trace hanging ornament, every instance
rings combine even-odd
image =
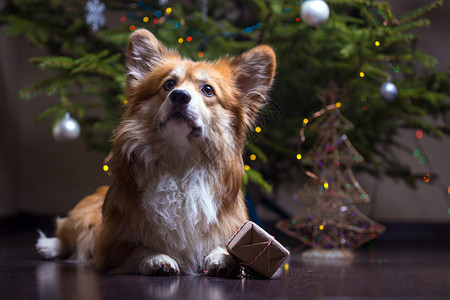
[[[92,31],[97,32],[99,28],[105,25],[105,21],[106,21],[104,14],[105,10],[105,4],[101,2],[98,0],[90,0],[86,2],[85,10],[86,8],[86,13],[85,17],[86,19],[86,23],[90,25],[92,30]]]
[[[301,19],[308,25],[313,26],[317,26],[323,23],[328,20],[330,12],[328,6],[326,2],[322,0],[309,0],[301,4],[300,11]]]
[[[393,84],[389,79],[388,81],[382,84],[380,88],[380,93],[383,99],[387,100],[388,101],[392,101],[396,99],[398,95],[398,90],[395,84]]]
[[[71,118],[69,113],[66,113],[64,118],[60,119],[62,120],[57,121],[52,130],[53,136],[57,141],[61,141],[74,140],[78,138],[80,134],[80,125],[75,119]]]

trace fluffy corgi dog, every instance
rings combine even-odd
[[[229,273],[235,263],[223,247],[231,236],[248,217],[241,188],[243,169],[242,155],[247,130],[252,127],[258,112],[264,105],[274,77],[276,63],[274,51],[268,46],[258,46],[237,57],[220,59],[214,62],[195,62],[181,57],[178,53],[163,46],[149,31],[141,29],[134,32],[130,37],[126,55],[128,106],[113,137],[112,157],[110,161],[111,179],[110,187],[103,187],[84,199],[64,218],[57,219],[56,237],[47,238],[42,233],[36,245],[38,253],[45,259],[68,258],[91,263],[95,269],[110,272],[132,272],[146,275],[207,273],[220,275]]]

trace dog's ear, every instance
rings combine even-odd
[[[145,77],[145,75],[161,62],[163,58],[170,54],[170,51],[162,45],[152,33],[145,29],[138,29],[130,36],[126,56],[126,65],[129,85],[135,85]]]
[[[237,86],[242,93],[243,97],[242,101],[246,101],[247,111],[247,122],[250,126],[255,121],[258,111],[263,107],[265,103],[274,78],[276,66],[276,57],[272,48],[266,45],[262,45],[254,48],[246,52],[240,56],[233,59],[233,62],[236,67],[235,76],[235,81]]]

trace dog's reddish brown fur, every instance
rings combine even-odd
[[[207,224],[208,232],[202,232],[198,239],[188,242],[203,244],[197,248],[204,252],[203,258],[216,247],[223,246],[236,230],[248,217],[241,188],[243,169],[242,155],[246,132],[253,124],[257,114],[263,105],[275,72],[275,55],[269,46],[260,46],[233,59],[222,59],[216,62],[194,62],[182,58],[175,52],[170,51],[160,44],[152,34],[145,30],[139,30],[131,36],[126,61],[129,76],[127,86],[128,107],[113,137],[113,156],[109,164],[112,174],[110,188],[101,187],[92,195],[85,198],[66,217],[57,221],[56,237],[61,241],[63,251],[59,251],[57,257],[72,255],[79,259],[91,259],[95,269],[106,271],[119,269],[125,265],[131,265],[136,252],[144,250],[150,253],[159,253],[163,249],[172,255],[182,272],[200,271],[201,266],[181,250],[176,250],[167,239],[185,241],[187,237],[177,236],[176,232],[168,231],[170,236],[161,236],[159,225],[153,222],[155,218],[145,209],[152,200],[148,186],[163,173],[186,176],[199,169],[206,174],[204,184],[217,210],[214,220]],[[176,79],[178,86],[188,89],[199,104],[196,111],[201,117],[201,137],[186,136],[187,146],[182,149],[183,154],[176,153],[161,133],[164,129],[160,117],[162,106],[167,105],[168,93],[163,87],[168,77]],[[206,76],[215,93],[213,97],[206,97],[193,90],[201,76]],[[152,275],[152,270],[143,269],[141,261],[138,272]],[[42,255],[48,259],[52,255]],[[202,224],[192,225],[201,228]],[[178,68],[177,75],[172,74]]]

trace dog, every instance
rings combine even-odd
[[[102,187],[76,205],[65,218],[57,218],[55,237],[47,237],[41,232],[35,248],[43,259],[70,259],[91,264],[96,270],[117,273],[136,273],[146,275],[168,275],[206,273],[210,275],[230,275],[236,264],[223,246],[248,216],[242,192],[243,160],[242,156],[247,131],[253,127],[258,113],[267,102],[268,94],[274,79],[276,59],[273,49],[266,45],[258,46],[236,57],[220,59],[216,61],[194,61],[181,57],[176,51],[166,48],[151,32],[140,28],[131,34],[126,53],[127,84],[126,93],[128,104],[119,124],[112,137],[111,182],[109,187]]]

